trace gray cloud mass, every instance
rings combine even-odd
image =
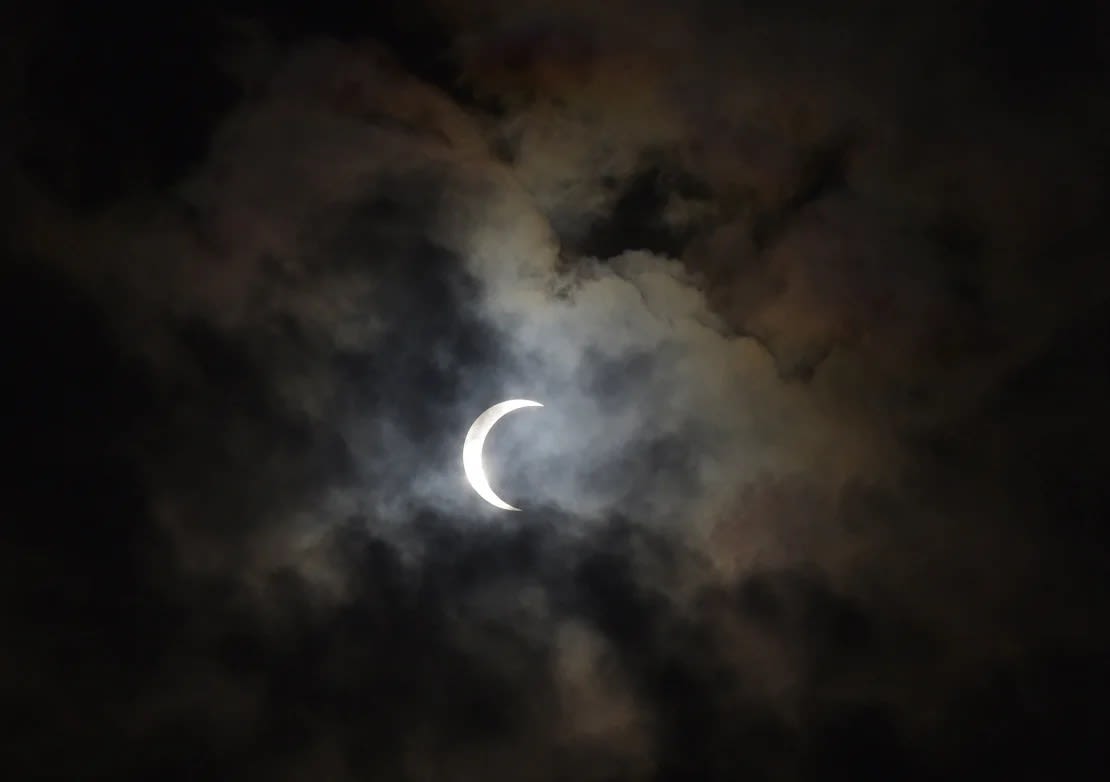
[[[433,3],[426,12],[446,42],[433,58],[371,26],[364,34],[285,33],[278,17],[238,24],[218,70],[231,95],[203,130],[204,144],[167,184],[143,176],[91,206],[67,195],[44,156],[26,152],[7,187],[11,212],[9,332],[26,336],[14,362],[21,398],[9,439],[26,458],[13,509],[29,528],[2,543],[22,638],[3,654],[21,727],[15,767],[63,776],[433,780],[947,778],[1086,766],[1106,638],[1093,609],[1104,596],[1101,478],[1089,452],[1104,443],[1105,333],[1106,96],[1044,64],[1054,112],[1015,101],[990,61],[961,54],[980,17],[954,9],[912,9],[883,23],[867,2],[826,14],[802,4],[794,15],[759,4]],[[546,405],[505,418],[486,448],[493,485],[521,514],[489,509],[464,485],[460,448],[469,423],[490,404],[518,396]],[[48,142],[29,108],[14,125],[24,150]],[[974,5],[982,18],[1010,17],[1018,37],[1023,13]],[[31,106],[35,70],[12,89]],[[39,624],[58,626],[54,640],[34,640]]]

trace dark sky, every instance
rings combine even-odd
[[[489,781],[1104,779],[1110,661],[1107,603],[1110,398],[1110,16],[1098,3],[848,2],[429,0],[423,3],[185,5],[175,10],[32,3],[3,24],[3,331],[6,343],[0,672],[4,778]],[[546,404],[501,422],[485,452],[493,485],[520,513],[491,509],[464,484],[460,455],[468,424],[490,404],[518,396]]]

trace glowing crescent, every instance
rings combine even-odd
[[[519,409],[529,407],[544,407],[539,402],[521,399],[512,399],[494,405],[481,414],[471,426],[466,436],[463,451],[463,466],[468,481],[477,494],[492,505],[504,510],[516,511],[521,510],[504,502],[490,487],[483,465],[483,450],[485,439],[495,424],[505,415]]]

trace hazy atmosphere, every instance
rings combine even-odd
[[[1106,623],[1109,358],[1110,15],[1096,3],[565,2],[428,0],[282,9],[268,4],[79,11],[37,2],[4,24],[4,319],[9,346],[5,534],[0,538],[6,778],[657,782],[712,780],[1102,779],[1110,646]],[[467,485],[460,454],[469,425],[492,404],[517,397],[545,405],[503,418],[485,444],[489,481],[517,513],[491,508]]]

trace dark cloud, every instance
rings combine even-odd
[[[43,8],[26,14],[40,34],[22,66],[23,118],[28,122],[17,141],[25,148],[23,160],[62,200],[85,207],[100,206],[137,187],[161,188],[173,183],[202,160],[215,122],[240,98],[236,83],[219,65],[231,42],[227,31],[207,20],[180,13],[139,12],[122,21],[100,12]]]
[[[1107,19],[1094,4],[908,6],[896,15],[878,4],[565,3],[392,4],[296,11],[257,7],[115,17],[41,6],[12,23],[3,90],[10,99],[3,325],[8,336],[6,530],[0,549],[7,640],[1,653],[12,778],[549,779],[952,779],[1007,775],[1096,776],[1107,678],[1105,483],[1107,328],[1105,313],[1106,63],[1096,44]],[[486,451],[494,484],[523,513],[496,513],[466,488],[458,461],[462,434],[481,409],[517,395],[547,406],[505,419]]]

